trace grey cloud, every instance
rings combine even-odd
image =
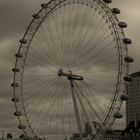
[[[11,1],[7,0],[0,0],[0,15],[1,19],[0,26],[0,38],[7,38],[12,37],[20,33],[24,32],[24,28],[27,27],[32,17],[32,14],[37,11],[40,7],[40,3],[44,2],[43,1],[43,0],[36,1],[32,0],[26,0],[22,1],[14,0]]]

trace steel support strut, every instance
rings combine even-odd
[[[77,125],[80,135],[80,139],[83,140],[82,128],[81,123],[80,114],[78,108],[77,102],[74,92],[74,88],[73,81],[74,80],[70,79],[71,90],[73,102],[75,114],[75,118],[77,123]]]
[[[80,115],[77,102],[76,97],[74,93],[74,85],[73,81],[76,80],[81,80],[85,79],[81,76],[72,74],[72,72],[71,71],[67,72],[69,73],[63,72],[64,71],[60,69],[58,72],[58,76],[62,76],[67,77],[67,78],[70,82],[71,90],[72,97],[74,109],[75,117],[77,123],[77,127],[80,135],[80,140],[83,140],[83,137],[82,128]]]

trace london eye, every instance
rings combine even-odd
[[[132,43],[130,39],[125,37],[123,29],[127,27],[126,23],[118,20],[117,15],[121,11],[117,8],[110,8],[109,6],[110,0],[51,0],[50,2],[41,4],[41,8],[37,13],[32,15],[33,18],[23,36],[19,41],[20,45],[18,51],[15,55],[16,59],[15,66],[12,70],[14,73],[13,83],[11,85],[13,88],[13,96],[12,100],[15,105],[15,110],[14,115],[18,117],[19,123],[18,128],[22,130],[27,136],[32,136],[45,137],[50,140],[59,140],[71,138],[77,135],[81,140],[86,139],[96,139],[101,131],[110,130],[116,119],[122,118],[122,114],[120,112],[122,102],[127,100],[126,89],[127,82],[131,81],[131,77],[128,74],[129,63],[133,62],[133,58],[128,56],[128,45]]]

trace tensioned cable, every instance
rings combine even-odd
[[[89,101],[83,93],[79,88],[77,85],[78,84],[74,84],[76,85],[76,87],[81,94],[82,97],[84,98],[88,105],[91,109],[91,110],[97,117],[101,122],[101,119],[97,112],[92,106]],[[93,118],[94,120],[94,116],[92,116]]]

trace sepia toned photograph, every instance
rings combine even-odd
[[[140,0],[21,0],[0,0],[0,68],[0,140],[140,140],[140,45],[140,33],[139,29],[140,21]]]

